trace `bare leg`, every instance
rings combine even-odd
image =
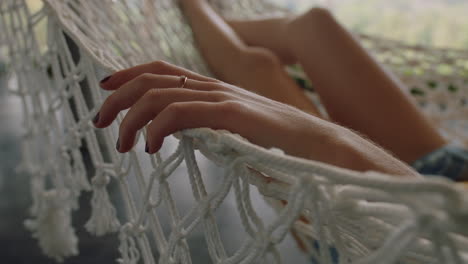
[[[297,62],[289,47],[289,43],[285,37],[285,33],[283,32],[287,27],[289,20],[282,17],[277,18],[271,18],[251,20],[225,20],[247,45],[267,48],[278,56],[284,64],[292,64]]]
[[[277,20],[263,23],[254,20],[249,26],[246,22],[233,21],[229,23],[252,45],[266,45],[271,50],[280,54],[292,54],[302,65],[307,74],[313,82],[331,118],[339,123],[363,134],[392,152],[401,159],[410,163],[425,154],[447,143],[434,127],[417,108],[410,99],[402,90],[402,85],[390,73],[386,72],[334,18],[328,11],[320,8],[315,8],[294,19]],[[258,31],[257,25],[264,31],[273,32],[268,39],[258,40],[253,34]],[[281,40],[274,44],[268,42]],[[282,37],[274,36],[283,33]],[[268,24],[273,27],[267,29]],[[287,46],[283,40],[287,40]]]
[[[205,0],[181,0],[182,6],[191,24],[198,46],[211,69],[218,78],[229,83],[235,84],[277,101],[283,102],[315,115],[319,116],[317,108],[308,99],[303,96],[303,92],[287,74],[277,56],[266,49],[248,47],[237,35],[232,29],[211,7]]]

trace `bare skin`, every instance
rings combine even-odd
[[[160,149],[165,137],[183,129],[206,127],[217,129],[225,129],[243,136],[253,143],[267,148],[274,147],[281,148],[288,154],[314,160],[357,171],[377,171],[389,174],[411,177],[420,176],[407,165],[393,157],[385,151],[346,128],[306,113],[294,107],[267,98],[238,87],[194,73],[167,63],[158,61],[152,63],[141,65],[115,73],[100,84],[103,89],[114,91],[105,101],[94,121],[95,127],[102,128],[109,126],[115,119],[119,112],[130,108],[120,126],[117,150],[122,153],[132,150],[137,131],[147,126],[147,152],[154,153]],[[189,78],[184,88],[179,88],[181,74]]]
[[[304,111],[318,116],[319,112],[313,103],[304,96],[302,91],[288,75],[275,55],[267,49],[247,46],[224,20],[215,13],[206,1],[189,1],[183,0],[181,2],[192,24],[192,28],[199,47],[206,61],[217,77],[226,82],[240,86],[246,89],[267,97],[274,100],[292,105]]]
[[[215,129],[225,129],[243,136],[253,143],[267,148],[274,147],[281,148],[288,154],[303,158],[315,160],[357,171],[367,171],[371,170],[399,176],[420,177],[416,172],[381,148],[349,129],[322,118],[312,103],[304,97],[302,91],[286,73],[279,58],[267,48],[257,48],[246,45],[231,28],[211,8],[206,2],[194,0],[187,1],[183,0],[184,9],[188,9],[200,47],[208,62],[218,76],[243,88],[200,75],[164,62],[159,61],[130,68],[116,73],[101,82],[102,89],[115,91],[105,101],[94,121],[96,127],[101,128],[109,126],[115,119],[118,113],[126,109],[130,109],[120,126],[117,150],[122,153],[132,150],[137,131],[147,126],[147,152],[154,153],[160,149],[165,137],[177,131],[190,128],[209,127]],[[181,75],[186,75],[189,79],[184,88],[179,88]]]
[[[334,122],[354,130],[385,148],[401,160],[410,163],[447,143],[434,127],[404,92],[402,84],[386,71],[374,59],[333,17],[327,10],[316,8],[296,18],[279,18],[251,21],[225,21],[215,13],[205,0],[182,0],[182,5],[190,21],[198,44],[207,62],[221,80],[239,85],[244,88],[276,100],[289,104],[319,117],[318,110],[309,102],[305,102],[303,93],[283,69],[284,64],[299,62],[313,83],[330,117]]]

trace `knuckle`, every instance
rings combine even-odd
[[[118,97],[116,94],[117,93],[113,93],[107,97],[104,103],[109,109],[113,109],[118,107],[119,106],[119,102]]]
[[[226,101],[230,101],[228,100],[232,99],[232,95],[226,92],[222,91],[214,91],[216,92],[212,92],[212,94],[214,101],[221,102]]]
[[[167,67],[169,64],[167,62],[160,60],[156,60],[158,61],[151,62],[151,66],[157,70],[157,69],[161,69]]]
[[[229,100],[224,102],[223,102],[221,106],[222,106],[223,113],[228,114],[236,113],[240,112],[240,110],[246,107],[245,104],[239,101],[233,100]]]
[[[219,104],[219,108],[217,110],[217,115],[221,116],[224,120],[238,120],[239,116],[244,112],[244,110],[247,106],[243,103],[239,101],[233,100],[229,100]]]
[[[155,77],[155,75],[150,73],[144,73],[140,75],[136,78],[137,83],[140,85],[142,85],[148,82],[149,81],[153,80]]]
[[[162,95],[159,95],[163,92],[159,89],[148,89],[150,90],[146,91],[142,98],[142,101],[145,103],[153,103]]]
[[[186,105],[181,103],[171,103],[173,104],[168,105],[165,110],[167,114],[169,114],[171,117],[176,118],[176,117],[184,115],[184,114],[186,111]]]

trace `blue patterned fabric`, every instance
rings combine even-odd
[[[461,181],[468,180],[468,150],[463,149],[452,145],[447,145],[424,156],[412,164],[412,167],[422,175],[435,175],[444,176],[455,181]],[[312,91],[314,90],[312,85],[306,76],[301,66],[296,65],[290,67],[288,72],[298,85],[304,89]]]
[[[467,180],[468,174],[468,150],[463,149],[452,145],[447,145],[426,155],[412,164],[413,168],[417,170],[420,174],[427,175],[435,175],[444,176],[455,181]],[[339,254],[336,248],[329,246],[329,253],[333,263],[339,263]],[[320,262],[316,258],[312,257],[311,259],[311,264],[319,264]],[[319,245],[317,241],[314,241],[314,248],[319,252]],[[465,175],[465,177],[461,176]]]
[[[338,251],[335,247],[329,246],[329,255],[331,259],[334,264],[338,264],[339,262],[339,255]],[[320,246],[318,241],[314,240],[313,243],[314,248],[318,253],[320,250]],[[320,264],[320,263],[315,257],[311,257],[311,264]]]
[[[446,145],[426,155],[418,160],[412,164],[412,167],[417,170],[420,174],[427,175],[439,175],[444,176],[455,181],[459,181],[466,180],[466,176],[468,176],[468,150],[463,149],[452,145]]]

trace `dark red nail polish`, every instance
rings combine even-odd
[[[148,143],[146,143],[145,148],[145,152],[148,153],[149,153],[149,148]]]
[[[111,75],[106,77],[100,81],[100,84],[103,84],[109,80],[112,76],[113,75]]]
[[[92,123],[96,123],[94,124],[98,123],[100,117],[100,113],[98,112],[95,117],[94,117],[92,121],[94,122]]]
[[[120,148],[120,139],[118,139],[116,144],[116,148],[119,152]]]

